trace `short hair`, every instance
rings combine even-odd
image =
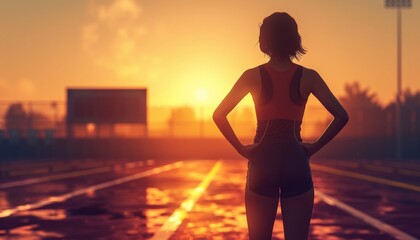
[[[262,24],[260,27],[260,33],[259,38],[260,50],[264,53],[268,55],[272,58],[284,58],[288,57],[291,59],[295,58],[298,59],[302,55],[306,53],[306,49],[304,49],[301,42],[301,38],[298,32],[298,27],[296,21],[288,14],[284,12],[275,12],[269,16],[264,19]]]

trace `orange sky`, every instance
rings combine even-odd
[[[381,102],[387,104],[395,93],[396,78],[396,11],[384,8],[384,0],[357,1],[353,0],[303,0],[295,1],[273,0],[171,0],[166,1],[104,0],[100,1],[76,0],[61,1],[53,0],[0,0],[0,100],[65,100],[65,87],[147,87],[149,91],[149,104],[154,105],[201,105],[214,106],[219,102],[244,70],[267,61],[266,57],[260,52],[257,44],[259,25],[264,17],[275,11],[287,11],[297,20],[304,44],[308,51],[300,63],[308,67],[317,69],[337,96],[342,94],[344,83],[357,80],[377,93]],[[420,8],[414,1],[412,9],[403,11],[403,87],[419,90],[420,86],[417,57],[420,53],[418,43],[420,39]]]

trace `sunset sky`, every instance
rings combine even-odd
[[[0,0],[0,100],[65,100],[65,87],[147,87],[149,91],[149,104],[154,105],[203,105],[212,106],[217,105],[244,70],[260,64],[268,60],[259,50],[257,42],[260,23],[263,18],[276,11],[285,11],[295,18],[298,23],[303,42],[309,53],[301,59],[300,64],[317,70],[337,95],[343,94],[343,87],[346,82],[357,81],[376,92],[381,103],[389,103],[396,91],[396,10],[384,8],[384,0],[361,1],[357,0],[293,0],[147,0]],[[403,11],[403,88],[420,89],[418,57],[420,53],[420,3],[413,0],[413,8]]]

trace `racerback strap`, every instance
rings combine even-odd
[[[260,64],[259,69],[261,80],[261,92],[259,98],[259,104],[264,104],[268,103],[272,99],[273,93],[272,81],[267,71],[262,64],[261,66]],[[296,70],[292,78],[290,86],[290,93],[291,101],[296,104],[301,105],[305,104],[306,100],[301,97],[300,94],[300,82],[302,75],[302,71],[303,67],[299,65]]]
[[[302,71],[303,67],[299,65],[295,72],[291,81],[290,88],[290,97],[293,103],[294,103],[297,105],[304,105],[306,101],[306,100],[301,97],[300,92],[300,84],[302,75]]]
[[[260,75],[261,79],[261,92],[259,98],[259,104],[264,104],[269,102],[272,98],[273,93],[272,82],[270,77],[267,71],[263,66],[264,65],[260,65],[259,68]]]

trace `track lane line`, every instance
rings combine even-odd
[[[342,202],[337,199],[330,196],[318,190],[315,190],[315,195],[321,199],[321,200],[330,205],[338,208],[359,219],[378,229],[391,235],[397,239],[402,240],[415,240],[418,239],[392,226],[381,221],[362,212]]]
[[[89,175],[106,172],[115,170],[117,167],[129,169],[133,168],[137,166],[151,166],[154,162],[153,158],[148,160],[134,162],[122,163],[118,163],[110,166],[98,167],[89,169],[77,170],[63,173],[59,173],[52,175],[36,177],[20,180],[10,182],[0,183],[0,190],[10,188],[23,186],[40,183],[71,178]]]
[[[56,196],[49,197],[40,201],[30,204],[26,204],[17,206],[13,208],[7,209],[0,211],[0,218],[4,218],[12,215],[18,212],[22,211],[26,211],[38,208],[55,203],[59,202],[63,202],[71,198],[81,195],[94,191],[121,184],[127,182],[142,178],[161,173],[167,171],[175,169],[183,166],[183,161],[179,161],[174,163],[158,167],[134,174],[124,177],[91,186],[74,191],[69,193]]]
[[[65,173],[47,176],[38,177],[15,181],[11,182],[1,183],[0,186],[0,190],[5,189],[16,187],[24,186],[33,184],[46,182],[63,179],[76,177],[89,175],[110,171],[114,168],[110,166],[105,166],[107,167],[103,167],[85,170],[76,171]]]
[[[195,189],[191,190],[191,194],[186,200],[182,202],[179,208],[177,208],[164,224],[155,234],[152,238],[152,240],[165,240],[169,239],[178,228],[185,218],[190,210],[193,208],[196,202],[206,190],[209,185],[220,168],[222,164],[222,161],[217,161],[211,170],[199,185]]]
[[[364,174],[356,173],[351,171],[343,170],[338,169],[321,165],[312,163],[310,165],[312,169],[329,173],[337,175],[350,177],[367,181],[377,183],[409,190],[413,191],[420,192],[420,186],[415,185],[387,179],[368,175]]]

